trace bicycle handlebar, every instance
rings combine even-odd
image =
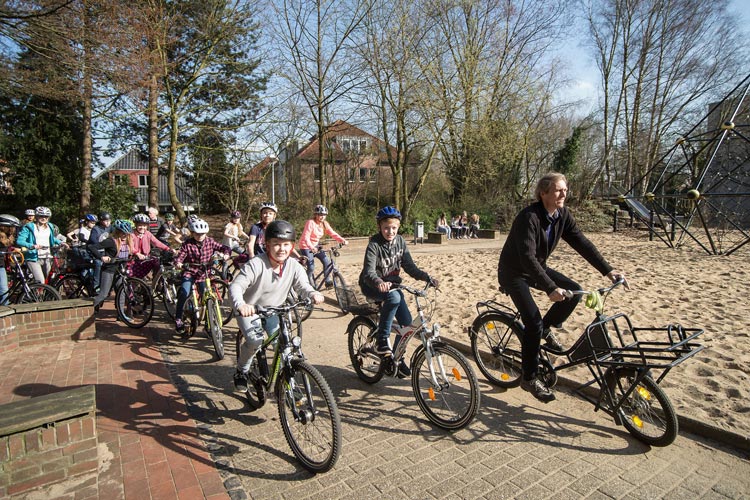
[[[617,287],[621,285],[627,285],[627,280],[624,278],[619,278],[610,286],[597,289],[596,292],[602,295],[606,294],[610,292]],[[584,290],[564,290],[563,295],[567,298],[571,298],[576,295],[588,295],[595,292]]]
[[[265,318],[282,313],[286,313],[300,306],[303,306],[310,309],[313,305],[311,299],[302,299],[294,303],[286,303],[279,306],[268,306],[264,307],[260,306],[254,306],[255,314],[263,318]]]
[[[424,288],[420,289],[414,288],[406,285],[400,284],[393,284],[390,290],[403,290],[408,292],[414,295],[422,298],[427,297],[427,292],[429,288],[433,287],[437,289],[434,285],[432,279],[425,284]]]

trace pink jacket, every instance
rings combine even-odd
[[[148,256],[150,253],[152,245],[161,250],[168,250],[169,247],[157,239],[153,234],[148,231],[146,231],[142,236],[134,233],[132,238],[131,255],[134,255],[140,253]]]
[[[299,244],[299,249],[316,251],[322,237],[327,234],[338,242],[343,244],[346,240],[332,229],[329,223],[325,221],[321,224],[317,224],[315,219],[308,219],[301,234]]]

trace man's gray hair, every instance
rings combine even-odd
[[[548,192],[558,181],[562,180],[567,184],[567,180],[564,174],[555,172],[551,172],[546,174],[538,181],[535,192],[536,199],[539,201],[541,200],[541,195]]]

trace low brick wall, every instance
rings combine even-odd
[[[93,302],[89,299],[72,299],[74,300],[53,301],[40,303],[12,305],[0,307],[0,352],[22,347],[38,344],[66,340],[79,340],[89,338],[94,338],[96,332],[93,311]]]
[[[50,498],[64,492],[69,494],[95,485],[98,465],[98,455],[95,414],[95,386],[85,386],[52,394],[0,405],[0,498],[25,496],[33,491],[41,498]]]

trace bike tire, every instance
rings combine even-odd
[[[10,299],[10,302],[15,304],[34,303],[38,303],[50,301],[56,301],[61,300],[61,296],[56,289],[48,285],[34,282],[28,284],[29,292],[22,288],[18,294]]]
[[[225,356],[225,353],[223,341],[223,333],[221,323],[221,314],[218,303],[212,298],[208,298],[206,302],[206,308],[208,327],[212,342],[214,346],[216,355],[218,360],[222,360]]]
[[[646,376],[631,393],[626,400],[618,410],[619,416],[626,430],[639,440],[649,445],[660,447],[668,446],[675,440],[678,433],[678,419],[670,400],[661,388],[650,376]],[[636,369],[628,368],[617,368],[609,371],[606,378],[608,387],[614,392],[615,404],[620,402],[636,377]]]
[[[130,277],[125,279],[123,285],[118,288],[115,298],[115,305],[119,316],[127,326],[138,329],[144,327],[152,318],[154,307],[154,301],[153,294],[149,286],[142,279]]]
[[[300,320],[300,322],[303,322],[309,318],[312,312],[312,308],[304,307],[299,307],[295,309]],[[289,295],[286,301],[291,304],[298,302],[299,298],[297,294],[294,289],[290,289]]]
[[[339,458],[342,442],[340,417],[335,399],[329,386],[318,370],[303,359],[298,358],[291,360],[291,366],[285,368],[276,385],[276,392],[280,422],[287,441],[293,453],[304,468],[313,473],[325,472],[331,469]]]
[[[162,302],[167,313],[169,315],[170,319],[174,321],[176,317],[177,289],[176,285],[163,276],[161,276],[157,284],[157,289],[160,290],[160,294],[162,298]]]
[[[84,297],[89,297],[90,295],[82,277],[77,275],[68,275],[57,281],[56,287],[57,290],[63,300],[68,299],[72,299]]]
[[[334,271],[333,275],[333,279],[334,289],[338,305],[341,310],[345,314],[349,312],[349,301],[347,295],[347,284],[345,279],[338,271]]]
[[[490,313],[481,315],[475,319],[471,327],[471,344],[472,354],[480,370],[490,383],[505,388],[510,388],[518,386],[521,380],[521,341],[523,333],[513,318],[503,314]]]
[[[456,348],[436,342],[432,344],[433,353],[431,362],[440,386],[436,387],[432,382],[425,348],[418,349],[413,356],[411,381],[414,394],[422,411],[432,423],[446,430],[458,430],[469,424],[477,414],[480,403],[480,391],[478,381],[468,360]],[[444,372],[439,369],[442,362]],[[445,373],[444,379],[441,373]]]
[[[221,312],[222,324],[221,326],[225,326],[230,322],[234,315],[234,310],[229,293],[229,286],[226,281],[215,278],[212,278],[211,282],[214,293],[216,295],[219,308]]]
[[[261,408],[266,403],[266,390],[260,378],[259,362],[266,362],[264,357],[257,353],[252,360],[248,375],[248,388],[245,392],[245,396],[251,411]],[[240,350],[243,338],[241,330],[236,336],[235,349],[237,361],[239,361],[240,354]]]
[[[372,335],[377,328],[377,324],[371,319],[365,316],[355,316],[350,322],[347,328],[349,356],[353,367],[359,378],[363,381],[369,384],[374,384],[381,380],[385,373],[386,365],[380,356],[375,353]]]

